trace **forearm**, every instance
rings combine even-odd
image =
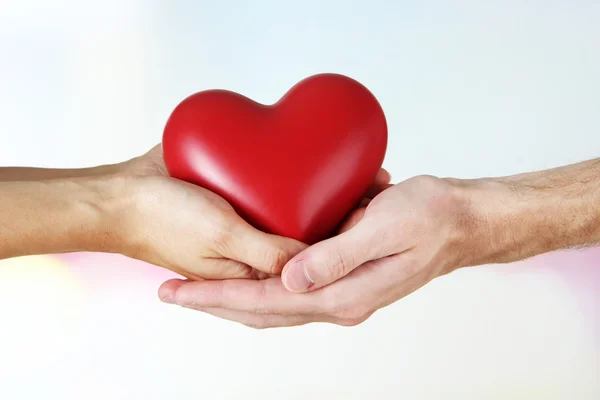
[[[464,253],[469,255],[462,260],[463,265],[473,265],[512,262],[551,251],[600,243],[600,159],[549,170],[501,178],[483,179],[463,182],[462,186],[469,204],[471,219],[469,226],[475,227],[466,235]]]
[[[0,182],[29,181],[33,181],[55,179],[64,179],[84,177],[102,176],[111,175],[119,172],[121,166],[117,164],[113,165],[107,165],[95,167],[76,169],[61,169],[47,168],[25,167],[0,167]]]
[[[39,181],[35,182],[4,182],[0,184],[0,259],[26,255],[57,253],[76,251],[92,251],[117,252],[123,232],[119,227],[123,227],[127,216],[127,196],[124,196],[126,184],[121,178],[78,178],[80,179]]]

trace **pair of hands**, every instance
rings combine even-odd
[[[142,228],[134,240],[136,244],[121,253],[173,270],[189,280],[169,280],[159,288],[159,297],[165,302],[191,308],[257,328],[298,325],[314,322],[328,322],[347,326],[361,323],[376,311],[411,293],[431,280],[456,268],[459,262],[452,251],[461,239],[456,228],[458,203],[451,182],[427,176],[413,178],[397,185],[389,185],[389,174],[382,169],[362,206],[354,211],[342,226],[338,235],[309,247],[295,240],[264,233],[247,224],[224,199],[205,189],[167,177],[161,150],[158,146],[145,155],[127,162],[123,171],[142,183],[144,194],[138,204],[142,215],[153,216],[137,223]]]

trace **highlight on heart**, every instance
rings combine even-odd
[[[165,164],[171,176],[204,187],[226,199],[246,220],[265,232],[289,237],[311,244],[330,236],[350,211],[358,205],[373,182],[384,161],[387,142],[387,126],[384,112],[374,95],[359,82],[340,74],[320,74],[303,79],[272,105],[260,104],[240,94],[224,90],[206,90],[190,95],[174,109],[164,129],[163,146]]]

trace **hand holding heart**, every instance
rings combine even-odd
[[[297,84],[275,104],[267,106],[253,101],[236,93],[222,90],[208,90],[191,95],[179,104],[168,119],[163,136],[163,149],[166,166],[171,176],[203,187],[225,198],[244,219],[263,231],[295,239],[308,244],[315,243],[328,237],[353,208],[357,207],[374,180],[383,163],[387,144],[387,124],[382,108],[371,92],[358,82],[344,76],[333,74],[320,74],[308,78]]]
[[[264,106],[232,92],[206,91],[190,96],[177,106],[168,121],[163,138],[166,166],[171,176],[205,187],[226,198],[245,219],[261,230],[296,239],[313,246],[299,249],[292,257],[280,257],[285,264],[282,275],[261,280],[236,279],[215,281],[195,281],[171,280],[160,286],[159,295],[164,302],[177,304],[255,327],[289,326],[321,321],[347,325],[359,324],[377,310],[412,292],[432,279],[457,267],[452,251],[459,207],[450,183],[433,177],[419,177],[395,186],[389,185],[389,175],[380,169],[387,142],[387,126],[381,107],[369,91],[357,82],[343,76],[327,74],[311,77],[299,83],[274,105]],[[341,226],[339,234],[332,237],[333,229]],[[367,206],[353,211],[360,204]]]
[[[341,75],[323,74],[308,78],[295,86],[273,106],[262,105],[233,92],[210,90],[190,96],[176,107],[166,125],[162,144],[144,156],[127,163],[124,176],[138,175],[138,179],[126,186],[135,202],[136,212],[127,217],[136,220],[126,225],[136,227],[117,251],[126,255],[166,267],[190,279],[261,278],[280,273],[286,262],[308,245],[330,236],[346,215],[366,198],[374,196],[389,179],[389,174],[380,171],[387,143],[387,128],[383,111],[374,96],[360,83]]]
[[[160,299],[255,327],[287,326],[322,321],[352,326],[435,278],[461,267],[516,261],[554,250],[599,243],[600,159],[554,169],[506,177],[465,180],[421,176],[390,186],[388,173],[380,168],[386,146],[387,129],[383,112],[368,90],[353,80],[337,75],[319,75],[301,82],[273,106],[264,106],[231,92],[210,91],[190,96],[175,109],[166,127],[163,144],[144,155],[124,163],[79,169],[53,169],[18,167],[0,168],[2,198],[0,240],[0,259],[30,255],[85,251],[119,253],[168,268],[194,281],[170,280],[159,288]]]
[[[265,106],[235,93],[221,90],[204,91],[188,97],[175,108],[166,125],[162,145],[166,167],[170,175],[205,188],[226,198],[244,219],[263,231],[293,238],[305,243],[312,244],[329,237],[351,210],[359,205],[366,195],[376,195],[389,181],[389,174],[380,171],[387,143],[387,127],[383,111],[374,96],[358,82],[340,75],[323,74],[308,78],[293,87],[282,99],[272,106]],[[324,285],[339,277],[322,278],[315,267],[313,273],[320,281],[312,281],[308,270],[295,262],[286,271],[284,279],[291,289],[302,291]],[[162,296],[163,301],[174,302],[174,294],[167,291]],[[280,257],[285,263],[290,257]],[[280,272],[273,267],[271,273]],[[355,245],[360,237],[354,237]]]
[[[384,190],[371,201],[367,207],[356,210],[345,223],[340,234],[310,247],[296,255],[284,268],[282,280],[278,277],[257,281],[239,280],[188,282],[180,280],[172,280],[163,284],[159,291],[160,297],[174,303],[257,328],[298,325],[313,322],[328,322],[343,325],[355,325],[365,320],[377,310],[390,304],[414,291],[433,279],[458,267],[461,260],[457,259],[455,249],[462,239],[461,217],[464,206],[453,185],[447,181],[427,176],[414,178]]]
[[[135,213],[131,213],[127,222],[127,240],[117,252],[167,268],[191,279],[260,278],[280,273],[284,263],[307,246],[295,240],[261,232],[242,219],[224,199],[205,189],[167,176],[160,144],[143,156],[125,163],[120,169],[119,174],[125,177],[127,190],[135,205]]]
[[[135,212],[128,212],[127,221],[123,221],[126,240],[119,245],[118,252],[131,257],[164,267],[190,279],[216,279],[239,278],[259,279],[279,274],[287,261],[304,249],[306,245],[296,240],[262,232],[245,222],[223,198],[201,187],[169,177],[164,163],[160,144],[144,155],[118,166],[118,175],[125,180],[123,187],[127,194],[121,196],[132,199]],[[389,174],[382,169],[367,194],[366,200],[371,198],[383,189],[389,181]]]
[[[337,75],[319,75],[300,82],[274,106],[264,106],[230,92],[218,91],[201,92],[184,100],[171,115],[163,138],[166,165],[171,175],[211,189],[231,201],[237,211],[255,226],[263,230],[297,239],[313,246],[301,250],[286,263],[281,276],[258,280],[185,281],[172,279],[161,286],[159,296],[165,302],[174,303],[258,328],[297,325],[319,321],[351,326],[362,322],[377,310],[412,292],[431,280],[456,268],[459,262],[452,250],[462,238],[457,235],[462,203],[449,181],[426,176],[415,178],[394,186],[389,185],[385,172],[377,173],[382,163],[387,141],[387,125],[379,104],[366,88],[354,81]],[[343,221],[358,204],[375,180],[370,197]],[[331,232],[341,223],[339,234],[332,237]]]

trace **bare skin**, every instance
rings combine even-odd
[[[257,328],[298,325],[314,322],[328,322],[343,325],[355,325],[364,321],[377,310],[399,300],[436,278],[460,268],[493,263],[508,263],[551,251],[600,243],[600,159],[554,169],[507,177],[470,180],[442,179],[430,176],[415,177],[384,190],[365,207],[355,211],[346,222],[339,235],[309,247],[291,259],[283,269],[282,277],[256,281],[234,279],[216,282],[166,281],[159,290],[159,295],[163,301],[191,308]]]
[[[294,240],[264,233],[254,228],[240,218],[225,200],[211,192],[197,186],[168,177],[162,156],[161,148],[159,144],[146,154],[123,163],[80,169],[51,169],[10,167],[0,168],[0,259],[29,255],[84,251],[118,253],[167,268],[189,279],[264,278],[280,274],[285,263],[307,246]],[[374,196],[385,188],[390,178],[388,172],[381,170],[368,196]]]
[[[202,188],[168,177],[159,145],[146,154],[121,164],[79,169],[0,168],[0,195],[2,199],[0,210],[0,259],[27,255],[85,251],[119,253],[167,268],[191,279],[258,278],[280,273],[283,264],[306,246],[293,240],[263,233],[253,228],[239,217],[225,200]]]

